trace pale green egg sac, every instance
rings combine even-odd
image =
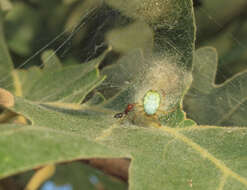
[[[143,102],[144,108],[145,113],[148,115],[154,115],[157,111],[159,107],[161,99],[160,94],[158,92],[151,90],[149,90],[144,96]]]

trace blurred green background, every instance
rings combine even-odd
[[[12,57],[17,67],[26,61],[25,67],[29,67],[30,65],[41,64],[40,55],[34,56],[34,54],[42,48],[47,49],[58,49],[57,54],[64,64],[68,64],[81,63],[92,59],[96,57],[106,49],[107,45],[105,38],[106,34],[113,29],[125,26],[133,22],[131,18],[126,17],[100,0],[86,0],[82,1],[76,0],[52,0],[54,1],[44,0],[40,1],[36,0],[17,0],[13,1],[13,8],[7,13],[5,23],[5,33]],[[196,49],[203,46],[212,46],[217,49],[219,56],[219,65],[216,82],[220,83],[233,75],[246,69],[247,32],[247,11],[246,13],[247,4],[246,0],[237,0],[233,1],[227,0],[194,0],[194,3],[197,31]],[[108,63],[116,60],[120,56],[122,52],[113,51],[106,59]]]

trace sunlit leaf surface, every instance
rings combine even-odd
[[[185,98],[184,103],[189,116],[197,122],[201,124],[219,125],[226,126],[247,126],[246,114],[246,110],[247,84],[247,73],[245,72],[240,73],[222,84],[218,85],[215,84],[215,77],[217,69],[217,55],[215,50],[211,48],[202,48],[197,50],[195,56],[193,75],[194,80],[192,84],[191,88]]]

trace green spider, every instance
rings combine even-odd
[[[161,101],[161,96],[157,91],[153,90],[148,90],[150,91],[147,91],[143,98],[143,106],[140,105],[135,103],[131,104],[128,104],[124,111],[116,114],[113,117],[119,119],[127,117],[131,111],[132,112],[136,107],[141,108],[144,112],[144,118],[142,117],[138,117],[142,119],[137,121],[136,122],[138,115],[134,113],[134,117],[130,118],[133,124],[138,124],[145,125],[150,124],[155,126],[155,127],[159,127],[162,125],[158,122],[159,120],[157,113],[161,111],[159,109]],[[168,112],[161,112],[162,115],[165,115],[169,113],[170,112],[174,111],[174,109]]]

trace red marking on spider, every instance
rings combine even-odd
[[[135,104],[128,104],[124,112],[127,116],[128,113],[129,112],[134,108]]]
[[[114,118],[121,118],[125,115],[126,115],[131,111],[132,111],[135,105],[136,104],[128,104],[124,111],[125,112],[121,112],[114,115]]]

